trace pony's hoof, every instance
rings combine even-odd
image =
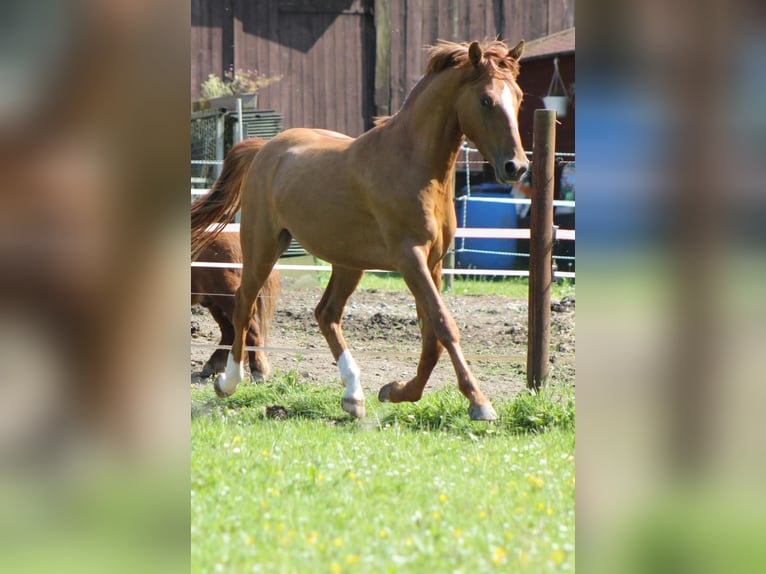
[[[269,361],[264,355],[249,363],[252,382],[262,382],[266,380],[270,373],[271,369]]]
[[[206,379],[218,373],[223,371],[223,369],[217,369],[208,363],[206,363],[203,367],[202,371],[200,373],[200,378]]]
[[[341,404],[343,410],[356,418],[361,419],[365,417],[366,413],[365,407],[365,403],[364,399],[359,399],[349,398],[343,397]]]
[[[221,398],[227,398],[233,393],[233,389],[230,393],[224,387],[226,382],[226,378],[224,374],[219,374],[216,378],[213,385],[216,395]]]
[[[469,407],[469,415],[471,420],[490,421],[494,421],[498,419],[498,416],[495,410],[490,403],[485,403],[483,404],[474,404]]]

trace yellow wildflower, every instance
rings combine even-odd
[[[506,561],[506,551],[501,547],[493,547],[492,560],[495,565],[498,565]]]
[[[544,484],[544,480],[540,478],[535,476],[529,475],[526,476],[527,480],[529,484],[536,488],[542,488]]]
[[[565,556],[563,551],[561,550],[555,550],[551,552],[550,557],[552,561],[556,564],[561,564],[564,560]]]

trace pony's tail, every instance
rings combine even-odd
[[[277,304],[277,299],[280,292],[280,275],[278,270],[273,269],[262,287],[257,300],[257,312],[261,335],[265,344],[267,343],[270,323],[274,316]]]
[[[240,208],[242,186],[247,176],[249,167],[256,154],[268,142],[262,139],[255,138],[244,140],[233,146],[224,159],[221,173],[214,183],[209,193],[192,203],[191,210],[191,259],[195,260],[206,246],[211,242],[234,217]],[[216,224],[211,233],[207,231],[209,226]]]

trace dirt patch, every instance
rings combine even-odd
[[[375,395],[381,386],[395,380],[408,380],[414,375],[420,351],[420,336],[413,297],[409,293],[377,290],[360,290],[353,294],[345,310],[343,322],[344,335],[362,371],[362,383],[368,393]],[[459,327],[464,351],[483,390],[490,398],[512,395],[526,386],[527,300],[486,295],[466,296],[445,295],[444,299]],[[337,368],[315,321],[313,311],[321,296],[322,288],[283,291],[271,329],[268,354],[273,370],[282,372],[297,371],[302,379],[340,386]],[[554,381],[574,381],[575,319],[575,302],[573,296],[552,302],[551,349],[551,376]],[[199,372],[212,350],[197,345],[218,343],[220,335],[217,325],[203,307],[193,307],[191,311],[191,379],[193,384],[210,384],[199,377]],[[426,388],[457,384],[451,362],[445,352]]]

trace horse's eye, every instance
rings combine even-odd
[[[480,102],[481,106],[488,108],[492,107],[492,101],[490,97],[485,95],[480,98]]]

